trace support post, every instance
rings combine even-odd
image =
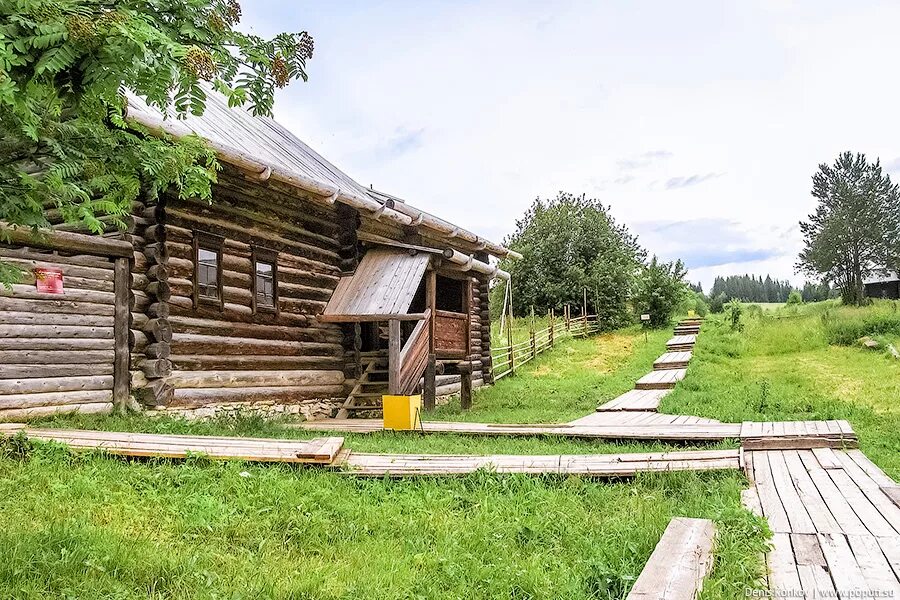
[[[548,311],[549,321],[549,343],[552,348],[554,345],[554,312],[552,308]]]
[[[472,374],[473,368],[471,362],[462,362],[457,366],[461,376],[460,395],[460,403],[461,409],[466,410],[471,408],[472,402]]]
[[[131,315],[130,307],[131,285],[130,263],[128,258],[116,258],[114,265],[114,368],[113,379],[113,403],[116,411],[124,411],[128,405],[130,386],[130,357],[129,338]]]
[[[436,356],[432,351],[428,356],[428,360],[424,375],[423,400],[424,410],[432,410],[435,408],[436,396]]]
[[[400,378],[401,366],[400,362],[401,350],[401,331],[400,322],[397,318],[388,321],[389,327],[389,363],[388,367],[389,375],[389,395],[400,395]]]
[[[515,361],[513,343],[513,335],[512,331],[514,322],[513,317],[512,288],[510,282],[509,291],[509,302],[508,309],[509,311],[507,323],[507,336],[510,371],[513,375],[515,371]]]

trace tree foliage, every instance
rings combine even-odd
[[[804,237],[804,247],[800,254],[797,266],[800,271],[837,285],[844,303],[860,305],[864,302],[864,279],[885,269],[900,265],[900,190],[882,170],[879,161],[870,164],[864,155],[845,152],[838,157],[833,165],[821,164],[813,177],[812,195],[819,201],[816,209],[800,227]]]
[[[642,268],[638,277],[634,302],[635,310],[641,314],[650,314],[650,327],[663,327],[668,325],[676,308],[690,291],[684,280],[687,273],[681,260],[670,262],[661,262],[654,255],[649,264]]]
[[[746,302],[760,302],[781,303],[786,302],[790,293],[793,288],[789,281],[774,279],[770,276],[738,275],[722,277],[717,275],[710,291],[710,298],[722,295],[725,302],[734,298]]]
[[[202,114],[206,102],[204,83],[222,92],[232,105],[245,105],[256,114],[270,114],[275,90],[296,79],[306,79],[305,63],[312,56],[313,42],[308,33],[283,33],[268,41],[236,30],[242,12],[236,0],[0,0],[0,222],[36,229],[49,226],[46,211],[51,210],[68,222],[79,223],[95,233],[103,230],[99,216],[123,217],[141,192],[152,195],[170,187],[181,195],[209,199],[217,168],[213,153],[197,138],[174,139],[155,135],[126,120],[125,90],[129,90],[171,115]],[[13,270],[0,267],[0,281],[9,281]]]
[[[586,289],[589,313],[597,314],[603,327],[616,327],[629,321],[630,315],[628,302],[632,294],[635,277],[646,254],[624,225],[616,223],[605,206],[596,200],[561,192],[556,198],[549,200],[536,199],[522,219],[516,221],[516,232],[504,241],[507,246],[522,253],[524,257],[521,261],[504,261],[503,267],[511,272],[513,283],[513,307],[516,314],[526,314],[533,306],[541,315],[550,308],[562,309],[565,304],[581,307]],[[502,303],[501,289],[494,303]]]

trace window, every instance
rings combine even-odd
[[[463,314],[468,312],[469,303],[468,299],[469,291],[468,282],[464,280],[446,277],[438,275],[436,278],[436,309],[451,312]]]
[[[224,305],[222,282],[222,251],[224,243],[223,237],[201,232],[194,232],[193,242],[194,250],[194,261],[193,302],[195,310],[201,304],[212,304],[222,309]]]
[[[277,252],[262,248],[254,247],[252,251],[253,259],[252,298],[253,312],[278,312],[277,258]]]
[[[198,251],[198,292],[201,297],[215,299],[219,299],[218,280],[218,256],[217,252],[200,247]]]

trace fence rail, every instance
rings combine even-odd
[[[492,346],[491,351],[494,381],[498,380],[514,372],[542,353],[554,347],[557,342],[572,338],[584,338],[600,331],[596,315],[587,315],[557,321],[555,318],[550,318],[549,323],[544,329],[529,331],[529,339],[516,343],[508,343],[504,346]]]

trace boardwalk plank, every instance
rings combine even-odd
[[[712,521],[704,519],[674,518],[669,524],[627,597],[628,600],[657,600],[661,598],[668,600],[694,600],[702,588],[703,580],[712,568],[713,561],[712,552],[715,536],[715,527]]]

